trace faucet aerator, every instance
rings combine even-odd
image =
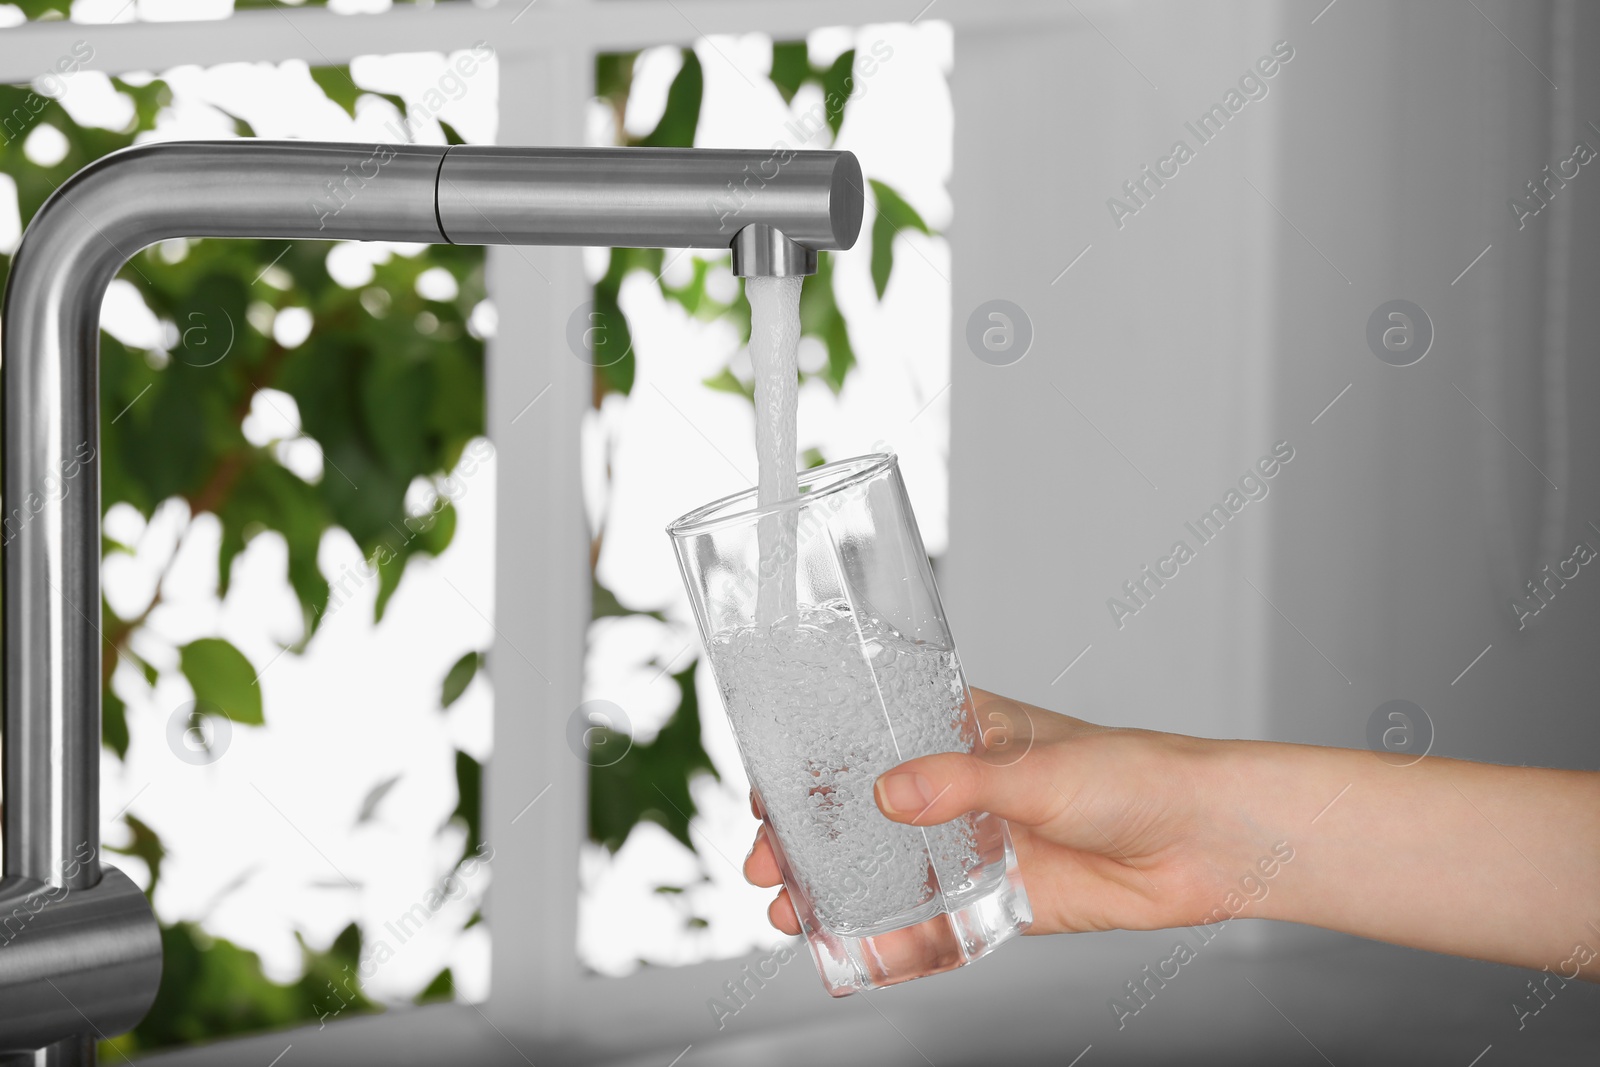
[[[779,229],[764,223],[755,223],[746,226],[737,233],[732,243],[733,274],[738,277],[786,277],[815,275],[818,268],[818,254],[816,249],[810,248],[790,239]]]

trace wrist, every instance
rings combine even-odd
[[[1207,741],[1198,755],[1204,798],[1198,811],[1205,826],[1202,836],[1215,877],[1215,905],[1207,913],[1213,917],[1296,919],[1298,890],[1305,882],[1304,847],[1307,841],[1308,820],[1333,794],[1312,806],[1322,776],[1316,764],[1319,750],[1305,746],[1254,741]]]

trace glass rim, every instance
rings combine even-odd
[[[862,483],[886,471],[897,469],[897,456],[893,453],[871,453],[828,463],[799,472],[801,490],[808,484],[844,471],[848,473],[815,490],[762,507],[758,506],[729,511],[744,501],[754,499],[759,487],[751,487],[704,504],[684,514],[667,525],[666,532],[673,538],[684,538],[731,526],[747,524],[765,516],[798,510],[816,501]]]

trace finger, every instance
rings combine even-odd
[[[1057,817],[1067,805],[1067,798],[1053,786],[1047,772],[1048,760],[1025,760],[1009,765],[999,765],[969,754],[947,753],[913,759],[879,776],[874,788],[875,799],[882,813],[894,822],[923,826],[946,822],[970,811],[986,811],[1023,825],[1039,826]]]
[[[768,907],[768,920],[777,930],[790,935],[797,935],[801,933],[800,923],[787,890],[782,890]]]
[[[767,830],[764,826],[758,830],[755,842],[744,862],[743,871],[746,880],[759,887],[772,887],[780,884],[782,879],[773,849],[772,849]]]

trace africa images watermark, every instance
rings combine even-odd
[[[1269,483],[1295,456],[1295,449],[1286,440],[1277,442],[1269,455],[1262,456],[1253,467],[1238,479],[1237,488],[1230,487],[1221,500],[1195,520],[1184,524],[1197,543],[1193,547],[1182,537],[1173,544],[1169,554],[1156,560],[1154,568],[1146,564],[1135,579],[1124,582],[1122,588],[1127,600],[1116,597],[1107,598],[1106,605],[1117,630],[1124,629],[1127,620],[1147,607],[1158,591],[1181,573],[1181,568],[1198,557],[1199,549],[1214,541],[1226,526],[1242,512],[1248,503],[1265,499],[1270,491]]]
[[[1513,597],[1510,601],[1510,608],[1517,618],[1519,630],[1527,629],[1529,622],[1552,604],[1558,593],[1579,577],[1583,567],[1594,561],[1600,553],[1585,539],[1575,545],[1569,557],[1554,564],[1544,564],[1536,578],[1526,582],[1526,597]],[[1591,529],[1600,529],[1590,522]]]
[[[1229,890],[1220,904],[1212,909],[1204,921],[1189,928],[1199,944],[1193,945],[1182,939],[1176,941],[1170,954],[1153,965],[1143,966],[1138,975],[1124,983],[1125,1000],[1115,996],[1108,998],[1108,1006],[1118,1023],[1118,1030],[1125,1029],[1128,1021],[1149,1006],[1158,991],[1181,976],[1183,967],[1197,959],[1200,951],[1217,937],[1225,923],[1237,917],[1248,905],[1262,903],[1270,893],[1270,883],[1295,856],[1295,851],[1285,840],[1271,845],[1270,853],[1259,858],[1255,866],[1237,879],[1237,888]]]
[[[1196,158],[1199,150],[1218,136],[1232,119],[1241,113],[1248,103],[1265,99],[1270,90],[1269,83],[1295,55],[1295,50],[1285,39],[1273,44],[1270,54],[1261,56],[1238,80],[1237,87],[1230,86],[1223,95],[1220,103],[1214,103],[1193,122],[1186,121],[1183,125],[1196,140],[1194,147],[1183,137],[1175,141],[1169,154],[1158,159],[1154,165],[1145,164],[1135,177],[1123,183],[1122,190],[1126,200],[1114,196],[1107,199],[1106,206],[1111,220],[1119,231],[1125,227],[1126,219],[1139,213],[1165,184],[1179,175],[1182,167]]]
[[[406,517],[401,527],[393,527],[394,536],[387,537],[354,569],[348,564],[341,565],[339,576],[329,582],[329,600],[326,608],[321,611],[324,621],[338,611],[379,575],[379,569],[403,560],[407,546],[434,527],[445,507],[462,498],[470,487],[470,481],[479,471],[480,465],[495,454],[494,447],[488,439],[479,437],[469,444],[453,472],[437,484],[434,496],[422,513]]]
[[[443,878],[408,909],[383,925],[384,935],[372,936],[363,948],[354,968],[346,964],[336,986],[333,979],[325,983],[333,998],[313,1006],[323,1030],[329,1018],[336,1018],[351,1002],[360,1002],[360,982],[369,980],[448,903],[463,899],[467,894],[470,880],[478,874],[480,866],[489,864],[494,859],[494,848],[484,843],[463,859],[457,868]],[[350,1000],[340,995],[341,988]]]
[[[19,507],[10,509],[3,519],[4,532],[3,543],[8,546],[25,526],[52,504],[58,503],[69,494],[72,482],[95,460],[96,450],[88,441],[78,444],[72,455],[58,462],[58,471],[46,474],[44,478],[44,493],[29,492]]]
[[[1529,219],[1538,216],[1568,183],[1579,176],[1581,168],[1596,158],[1596,149],[1581,139],[1575,143],[1570,155],[1552,166],[1548,164],[1543,167],[1540,177],[1527,181],[1525,185],[1525,199],[1514,196],[1507,199],[1508,208],[1517,222],[1519,231],[1525,228]]]
[[[393,142],[375,144],[367,157],[355,164],[344,164],[338,175],[323,182],[324,194],[306,202],[317,220],[318,230],[322,230],[374,180],[380,176],[382,168],[397,157],[394,145],[412,143],[420,123],[438,115],[449,102],[463,99],[469,87],[466,81],[480,71],[480,64],[494,57],[494,49],[482,40],[460,55],[431,88],[414,101],[408,103],[403,114],[386,124],[385,129],[395,137]]]
[[[68,79],[83,69],[94,56],[94,48],[82,40],[73,43],[68,53],[60,56],[53,66],[34,79],[37,89],[29,91],[18,106],[8,114],[0,115],[0,146],[8,145],[30,131],[36,119],[47,110],[50,104],[59,101],[66,92]]]
[[[737,977],[724,982],[722,988],[725,999],[713,997],[707,999],[707,1007],[719,1030],[725,1029],[728,1021],[749,1005],[768,982],[776,978],[783,966],[800,955],[788,942],[775,946],[765,955],[752,964],[745,964],[740,970]]]
[[[1579,978],[1583,967],[1595,960],[1600,953],[1585,940],[1574,943],[1572,953],[1553,968],[1548,965],[1542,968],[1543,977],[1536,983],[1534,979],[1527,979],[1526,984],[1527,993],[1519,996],[1511,1002],[1511,1009],[1518,1022],[1518,1031],[1525,1029],[1529,1019],[1537,1016],[1551,1003],[1568,982]],[[1552,980],[1557,984],[1552,987]]]
[[[22,897],[9,913],[0,917],[0,949],[10,946],[24,932],[33,919],[50,905],[66,899],[72,892],[70,885],[49,883]],[[86,841],[76,847],[72,856],[59,862],[62,883],[72,883],[84,868],[96,862],[96,849]]]
[[[785,123],[784,128],[795,141],[795,146],[781,137],[773,142],[770,154],[753,169],[746,164],[742,180],[726,182],[726,195],[708,199],[706,206],[717,219],[719,228],[727,232],[728,222],[739,215],[761,190],[780,176],[783,167],[793,160],[798,149],[803,148],[829,127],[829,117],[838,114],[852,100],[865,96],[865,82],[895,55],[893,47],[881,38],[872,43],[865,54],[857,53],[850,74],[843,79],[839,91],[831,91],[798,117]]]
[[[820,496],[821,503],[811,503],[804,498],[796,510],[781,516],[795,525],[794,539],[774,546],[780,550],[761,557],[754,573],[747,569],[728,573],[723,580],[720,593],[725,597],[752,600],[763,583],[774,579],[787,568],[791,570],[797,565],[801,552],[817,535],[832,536],[828,513],[836,514],[847,505],[864,500],[870,490],[870,480],[861,482]],[[886,453],[889,447],[888,443],[880,439],[872,444],[871,453]]]
[[[722,997],[707,997],[706,1006],[719,1031],[725,1029],[729,1020],[746,1008],[767,983],[777,976],[781,967],[799,955],[790,943],[780,943],[752,964],[742,966],[737,977],[724,982],[721,989]],[[861,900],[869,895],[878,876],[887,872],[896,853],[892,842],[881,840],[867,857],[848,866],[837,880],[843,902]]]

